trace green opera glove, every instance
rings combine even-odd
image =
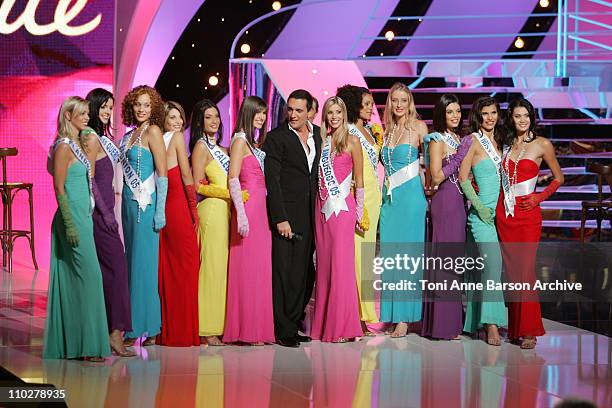
[[[475,208],[480,219],[487,224],[494,225],[494,217],[493,213],[491,209],[483,205],[480,199],[476,193],[474,189],[470,180],[467,180],[460,182],[460,186],[466,197],[471,202],[473,207]]]
[[[67,196],[66,194],[57,196],[58,207],[64,223],[66,234],[67,240],[69,244],[73,247],[79,246],[79,234],[74,223],[71,212]]]

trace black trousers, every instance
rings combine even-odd
[[[314,266],[313,262],[314,238],[312,229],[305,231],[301,231],[302,240],[289,240],[281,236],[275,231],[273,232],[272,251],[272,279],[275,334],[276,339],[291,339],[297,334],[298,328],[303,317],[304,310],[312,294],[314,283]]]

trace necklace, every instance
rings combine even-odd
[[[526,150],[526,143],[524,138],[523,143],[516,160],[512,162],[514,162],[514,167],[512,177],[510,174],[509,166],[509,162],[512,158],[512,154],[516,141],[513,145],[509,150],[506,157],[503,159],[504,170],[506,174],[509,178],[509,183],[511,186],[516,184],[518,177],[518,165],[520,161],[524,157]],[[533,137],[528,140],[533,140]]]
[[[459,185],[459,181],[457,176],[455,173],[451,173],[448,178],[452,184],[454,184],[457,189],[462,196],[464,194],[463,193]],[[447,161],[449,161],[451,156],[458,153],[456,152],[452,154],[451,155],[449,147],[446,143],[445,146],[445,157]],[[452,132],[445,133],[450,137],[456,142],[460,142],[459,137],[455,134]]]
[[[129,151],[135,144],[138,147],[137,152],[137,171],[138,179],[141,180],[138,186],[138,196],[140,197],[142,193],[142,177],[141,167],[142,145],[142,135],[148,127],[148,123],[145,123],[139,133],[137,128],[135,132],[137,134],[136,138],[126,151]],[[140,223],[140,216],[141,212],[140,207],[138,204],[137,217],[137,223]]]
[[[386,173],[389,175],[393,174],[396,170],[393,166],[392,160],[393,150],[397,147],[397,143],[401,138],[403,134],[405,128],[402,128],[398,138],[394,142],[394,135],[397,128],[397,123],[394,123],[392,130],[384,140],[383,147],[387,147],[386,161],[383,153],[383,163],[385,166]],[[412,149],[408,148],[408,164],[412,163]],[[412,130],[408,129],[408,144],[410,148],[411,144],[411,131]],[[391,143],[393,143],[393,147],[391,147]]]

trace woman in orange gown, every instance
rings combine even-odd
[[[550,197],[564,181],[564,177],[556,157],[553,145],[548,139],[535,135],[535,111],[530,102],[525,99],[516,99],[509,105],[506,119],[507,133],[502,164],[502,189],[496,210],[496,222],[499,238],[501,242],[505,268],[510,281],[533,284],[535,280],[535,260],[542,227],[542,218],[539,204]],[[508,307],[508,336],[511,341],[519,342],[522,349],[533,349],[536,344],[536,336],[545,335],[537,293],[531,290],[512,294]],[[552,172],[554,179],[542,193],[536,193],[535,189],[542,160],[544,160]]]

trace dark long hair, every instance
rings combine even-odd
[[[523,107],[527,110],[530,120],[530,126],[528,132],[532,132],[535,136],[536,119],[535,110],[532,104],[528,100],[523,98],[519,98],[512,101],[509,105],[506,113],[505,128],[506,129],[505,144],[511,147],[517,137],[516,128],[512,117],[514,109],[519,107]]]
[[[101,88],[96,88],[87,93],[86,99],[89,103],[90,118],[89,119],[88,126],[94,130],[99,136],[106,136],[112,139],[111,126],[111,122],[110,120],[105,126],[99,118],[99,113],[100,109],[108,100],[113,99],[114,102],[113,94],[105,89]]]
[[[234,133],[242,131],[246,134],[246,138],[251,144],[255,145],[255,130],[253,125],[253,121],[256,114],[267,110],[267,105],[263,99],[257,96],[249,96],[244,99],[240,108],[237,121],[234,129]],[[260,146],[264,143],[267,132],[267,117],[262,127],[259,131],[259,135],[258,142]]]
[[[451,130],[459,135],[461,126],[461,119],[458,126],[456,129],[448,129],[446,121],[446,109],[449,105],[453,103],[457,103],[461,107],[458,99],[456,95],[452,94],[443,94],[435,105],[433,111],[433,129],[437,132],[443,133],[449,130]]]
[[[215,136],[217,144],[221,144],[223,137],[223,125],[219,108],[214,102],[208,99],[199,100],[194,107],[192,112],[190,128],[190,137],[189,146],[190,152],[192,152],[197,142],[201,137],[208,143],[208,139],[206,136],[204,131],[205,111],[211,108],[214,108],[219,116],[220,122],[218,130]]]
[[[486,97],[481,97],[475,100],[469,113],[468,120],[470,132],[475,133],[479,132],[483,122],[482,109],[488,106],[495,105],[498,113],[498,119],[494,131],[494,139],[499,149],[502,149],[505,142],[505,130],[502,119],[502,113],[498,102],[494,97],[484,96]]]
[[[345,104],[346,105],[348,122],[352,124],[356,123],[359,118],[359,114],[362,106],[363,95],[371,93],[367,88],[347,84],[337,89],[336,96],[340,97]]]

